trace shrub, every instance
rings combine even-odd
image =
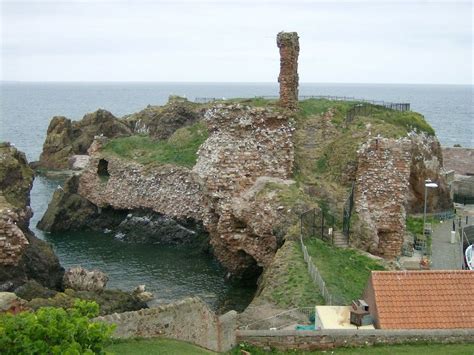
[[[113,326],[90,321],[91,318],[97,316],[99,312],[99,306],[93,302],[76,300],[73,308],[66,309],[49,307],[41,308],[34,312],[23,312],[16,315],[8,314],[0,315],[0,353],[5,354],[93,354],[104,354],[104,347],[113,330]]]

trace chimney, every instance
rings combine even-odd
[[[298,85],[299,79],[297,70],[298,68],[299,42],[299,38],[297,32],[280,32],[277,36],[277,46],[279,47],[280,55],[280,73],[277,81],[280,83],[280,98],[279,102],[280,106],[290,109],[296,109],[298,101]]]

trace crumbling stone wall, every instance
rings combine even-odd
[[[352,237],[350,241],[352,245],[388,259],[392,259],[400,255],[405,233],[405,221],[406,215],[405,206],[409,190],[409,182],[411,158],[410,152],[411,146],[410,140],[406,138],[398,139],[375,138],[368,141],[358,152],[358,165],[356,177],[355,208],[358,215],[367,226],[365,239],[361,234]]]
[[[148,208],[154,211],[171,217],[182,218],[191,218],[202,221],[204,213],[204,203],[200,185],[195,176],[189,169],[170,165],[147,167],[131,161],[110,156],[104,156],[99,152],[101,147],[108,140],[104,137],[97,137],[89,150],[91,157],[88,167],[82,174],[79,182],[78,193],[99,207],[111,206],[115,209],[131,210]],[[98,171],[100,161],[107,161],[107,176],[99,176]]]
[[[273,235],[271,225],[267,224],[264,217],[270,215],[263,210],[254,209],[251,201],[246,201],[247,211],[252,211],[252,217],[260,223],[259,228],[253,228],[249,216],[244,216],[238,198],[244,195],[252,187],[259,177],[265,176],[283,179],[291,177],[294,157],[294,149],[292,141],[292,125],[286,113],[266,108],[254,108],[238,105],[219,105],[207,111],[204,119],[208,126],[210,136],[200,148],[198,154],[198,160],[193,170],[201,179],[207,199],[207,214],[203,222],[211,234],[211,243],[218,258],[232,273],[241,273],[244,269],[260,268],[269,264],[277,248],[276,239]]]
[[[110,315],[95,318],[94,320],[117,325],[113,337],[118,338],[155,337],[159,336],[169,338],[186,341],[214,351],[222,352],[230,350],[235,344],[236,312],[231,311],[219,317],[209,309],[207,305],[198,298],[194,297],[175,302],[170,304],[141,310]]]
[[[298,97],[298,84],[299,80],[298,73],[299,38],[297,32],[280,32],[277,36],[277,46],[279,47],[280,55],[280,73],[277,81],[280,83],[280,105],[290,109],[294,109],[297,107]]]

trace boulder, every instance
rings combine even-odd
[[[26,282],[26,283],[15,289],[14,293],[19,297],[25,300],[30,301],[35,298],[49,298],[54,297],[57,293],[57,291],[52,290],[45,287],[40,284],[34,280],[30,280]]]
[[[99,270],[95,270],[89,271],[81,267],[75,267],[68,270],[64,275],[63,281],[64,287],[73,289],[77,291],[94,291],[96,292],[104,290],[108,281],[108,276],[104,273]]]
[[[27,309],[26,305],[26,301],[18,297],[13,293],[7,292],[0,292],[0,314],[3,313],[11,313],[16,314]]]

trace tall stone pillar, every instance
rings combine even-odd
[[[280,100],[279,102],[280,106],[291,109],[295,109],[297,107],[298,97],[298,85],[299,79],[297,70],[298,66],[299,44],[299,38],[297,32],[280,32],[277,36],[277,45],[280,51],[280,73],[277,81],[280,83]]]

